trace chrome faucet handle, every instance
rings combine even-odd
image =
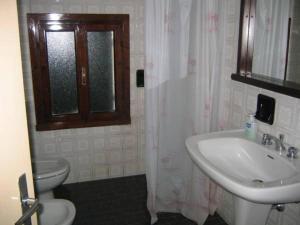
[[[296,158],[297,158],[298,149],[294,147],[289,147],[288,150],[287,157],[289,158],[293,158],[291,159]]]
[[[268,137],[268,134],[264,133],[263,135],[261,144],[264,145],[266,145]]]
[[[271,139],[269,134],[264,133],[262,139],[262,145],[271,145],[272,144]]]

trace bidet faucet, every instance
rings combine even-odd
[[[276,137],[269,134],[263,134],[262,141],[262,145],[271,145],[273,140],[275,144],[275,148],[276,150],[281,152],[286,150],[286,149],[283,143],[284,137],[284,135],[282,134],[279,135],[279,138]]]

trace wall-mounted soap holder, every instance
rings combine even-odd
[[[269,124],[272,125],[274,121],[275,103],[275,99],[271,97],[261,94],[258,95],[257,104],[257,108],[255,118],[258,120]]]

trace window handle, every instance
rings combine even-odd
[[[81,72],[82,73],[81,76],[82,74],[81,78],[81,82],[82,86],[86,86],[87,82],[86,69],[85,67],[82,67]]]

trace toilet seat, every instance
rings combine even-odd
[[[45,179],[57,176],[67,172],[70,168],[69,164],[65,159],[61,158],[54,158],[52,159],[41,159],[35,160],[37,159],[32,160],[35,166],[33,168],[34,179]]]

